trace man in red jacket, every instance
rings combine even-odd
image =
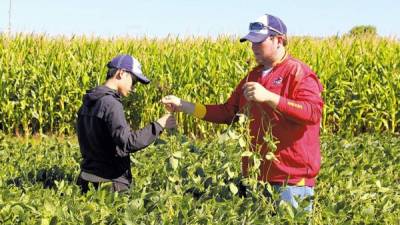
[[[287,201],[295,207],[299,206],[295,196],[302,198],[313,195],[316,176],[319,172],[321,159],[320,152],[320,121],[322,113],[323,103],[321,96],[322,86],[315,73],[304,63],[290,56],[286,51],[287,37],[287,29],[284,23],[277,17],[265,14],[250,24],[249,33],[239,41],[250,41],[255,58],[258,64],[237,86],[226,103],[217,105],[206,105],[190,103],[172,95],[163,98],[162,102],[172,110],[186,112],[209,122],[230,124],[234,120],[237,113],[241,113],[250,106],[249,115],[252,119],[250,125],[252,140],[252,146],[261,146],[260,152],[264,159],[261,164],[259,180],[267,181],[280,191],[281,200]],[[272,125],[272,135],[279,140],[275,154],[277,160],[266,160],[265,156],[269,150],[263,139],[268,124]],[[244,176],[248,175],[249,158],[242,157],[242,172]],[[306,209],[311,210],[311,203]]]

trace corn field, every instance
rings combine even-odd
[[[221,37],[215,40],[204,38],[194,38],[182,40],[173,38],[161,39],[101,39],[81,37],[73,37],[68,39],[64,37],[52,38],[40,35],[18,35],[11,38],[0,36],[0,103],[0,130],[6,133],[19,135],[44,134],[72,135],[77,111],[85,91],[105,81],[106,63],[117,54],[126,53],[134,55],[143,65],[143,70],[152,80],[150,85],[137,87],[137,92],[125,100],[128,119],[134,127],[139,127],[157,118],[162,113],[163,109],[159,101],[163,95],[174,94],[188,100],[204,103],[223,103],[236,85],[255,64],[249,44],[240,44],[235,37]],[[318,75],[325,88],[323,95],[325,103],[322,124],[323,130],[330,133],[349,131],[353,133],[389,131],[393,133],[399,131],[400,112],[399,107],[400,85],[400,43],[394,39],[374,37],[361,38],[337,37],[321,39],[305,37],[289,38],[289,53],[309,64]],[[184,133],[205,136],[209,133],[220,133],[225,127],[197,121],[192,118],[180,115],[178,121],[185,121],[180,128]]]

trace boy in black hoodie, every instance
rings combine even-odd
[[[143,75],[140,64],[136,59],[129,55],[119,55],[111,60],[107,65],[108,68],[107,77],[105,84],[88,91],[83,100],[83,104],[79,110],[77,121],[77,131],[78,139],[83,160],[81,163],[81,172],[76,183],[81,187],[83,193],[88,192],[88,184],[91,183],[97,188],[100,182],[112,182],[112,187],[113,191],[125,191],[129,189],[132,179],[129,154],[142,149],[153,143],[165,128],[172,128],[176,127],[176,121],[172,114],[166,114],[156,121],[151,123],[140,130],[132,131],[125,118],[121,97],[126,97],[137,82],[147,84],[151,81]]]

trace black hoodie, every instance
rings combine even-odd
[[[107,179],[114,179],[126,173],[130,168],[130,161],[129,154],[137,151],[146,147],[155,141],[162,131],[162,127],[156,122],[151,123],[142,129],[136,131],[132,131],[125,118],[121,97],[118,92],[105,86],[99,86],[87,92],[83,99],[83,104],[78,113],[77,126],[77,131],[78,139],[83,160],[81,164],[81,170]]]

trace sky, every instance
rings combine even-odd
[[[244,36],[248,30],[248,24],[264,14],[271,14],[277,16],[283,20],[287,27],[289,36],[310,36],[323,37],[346,34],[352,27],[359,25],[372,25],[376,27],[379,35],[400,37],[400,0],[363,0],[336,0],[331,1],[315,0],[304,0],[300,1],[288,0],[263,1],[259,0],[146,0],[139,1],[132,0],[11,0],[11,17],[9,21],[9,8],[10,0],[0,0],[0,32],[7,32],[11,22],[11,33],[43,33],[51,36],[64,35],[82,35],[102,37],[144,37],[142,36],[161,38],[168,36],[182,37],[195,36],[215,37],[222,35]]]

